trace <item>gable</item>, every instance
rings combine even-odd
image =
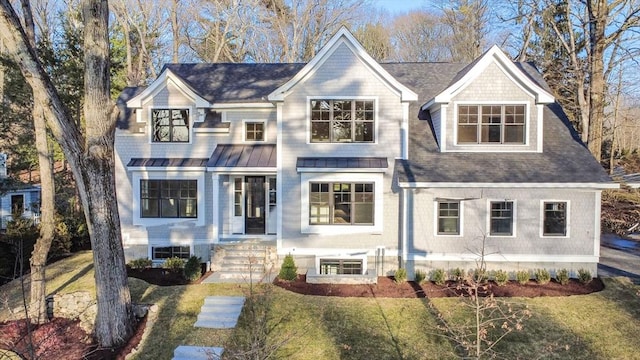
[[[267,96],[270,101],[283,101],[285,97],[291,93],[295,87],[306,81],[329,61],[329,66],[326,67],[327,71],[333,72],[334,79],[339,80],[336,76],[349,76],[354,75],[348,71],[353,62],[344,63],[344,58],[348,57],[346,52],[351,52],[353,59],[355,59],[367,68],[369,74],[378,79],[387,87],[399,95],[402,101],[413,101],[417,100],[417,94],[407,87],[398,81],[390,74],[367,53],[362,46],[345,27],[342,27],[311,61],[307,64],[291,79]]]
[[[169,100],[174,101],[173,98],[180,99],[189,99],[190,104],[194,104],[199,108],[209,107],[209,102],[200,96],[189,86],[177,76],[170,69],[165,69],[158,78],[153,81],[147,88],[127,101],[127,107],[132,108],[141,108],[143,104],[148,103],[153,100],[156,96],[161,95],[157,100],[168,102]],[[163,105],[169,105],[167,102]]]

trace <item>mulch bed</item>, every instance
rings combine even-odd
[[[190,281],[184,278],[181,273],[161,268],[132,269],[127,266],[127,273],[128,277],[132,277],[143,280],[148,283],[160,286],[173,286],[178,285],[199,284],[212,273],[211,272],[205,273],[196,281]]]
[[[422,284],[418,284],[412,281],[397,284],[392,277],[378,277],[378,284],[368,285],[322,284],[307,284],[305,275],[299,275],[295,281],[284,281],[277,279],[273,283],[282,288],[299,294],[323,296],[352,297],[418,298],[455,297],[463,295],[463,291],[459,288],[457,283],[451,281],[442,286],[427,281]],[[484,295],[491,293],[496,297],[529,297],[582,295],[600,291],[605,287],[601,279],[597,278],[587,284],[583,284],[573,279],[566,285],[562,285],[554,281],[541,285],[533,281],[523,285],[511,280],[507,285],[499,286],[491,281],[487,284]]]

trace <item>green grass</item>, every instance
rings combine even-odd
[[[269,320],[274,329],[269,335],[268,344],[281,344],[274,358],[309,359],[393,359],[454,359],[458,357],[450,343],[437,333],[430,303],[438,311],[448,316],[447,320],[452,323],[467,320],[469,314],[462,311],[457,298],[418,299],[350,298],[303,296],[274,287],[269,298]],[[514,359],[639,359],[640,335],[640,287],[631,283],[625,278],[605,279],[606,289],[601,292],[583,296],[526,298],[514,298],[508,300],[529,307],[534,315],[525,323],[523,331],[509,335],[497,347],[503,358]],[[236,330],[195,329],[193,325],[206,295],[245,295],[249,286],[230,284],[209,284],[162,287],[150,285],[141,280],[129,278],[132,299],[137,303],[157,304],[159,309],[156,322],[148,327],[149,336],[133,359],[170,359],[174,348],[179,345],[224,346],[229,350],[234,343],[244,340],[255,322],[245,307]],[[82,253],[52,265],[48,270],[50,291],[68,292],[93,289],[93,273],[90,253]],[[19,288],[15,282],[0,288],[0,294],[8,295],[9,303],[19,306]]]

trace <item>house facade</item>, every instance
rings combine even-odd
[[[128,259],[147,257],[159,262],[170,256],[197,256],[209,262],[217,245],[257,241],[272,244],[279,258],[292,253],[300,270],[310,276],[338,274],[383,275],[405,266],[411,275],[417,269],[473,268],[481,253],[490,266],[507,270],[542,268],[588,269],[595,275],[599,256],[600,218],[600,194],[603,189],[616,187],[577,137],[538,71],[530,64],[514,63],[496,46],[470,64],[424,63],[378,63],[370,57],[349,31],[344,28],[307,64],[169,64],[147,88],[127,88],[119,99],[121,115],[116,132],[116,184],[125,253]]]

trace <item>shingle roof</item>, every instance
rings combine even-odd
[[[216,147],[207,164],[208,167],[271,167],[275,169],[277,158],[276,144],[246,145],[227,145],[221,144]]]
[[[297,168],[387,168],[388,166],[387,158],[379,157],[298,157],[296,165]]]

